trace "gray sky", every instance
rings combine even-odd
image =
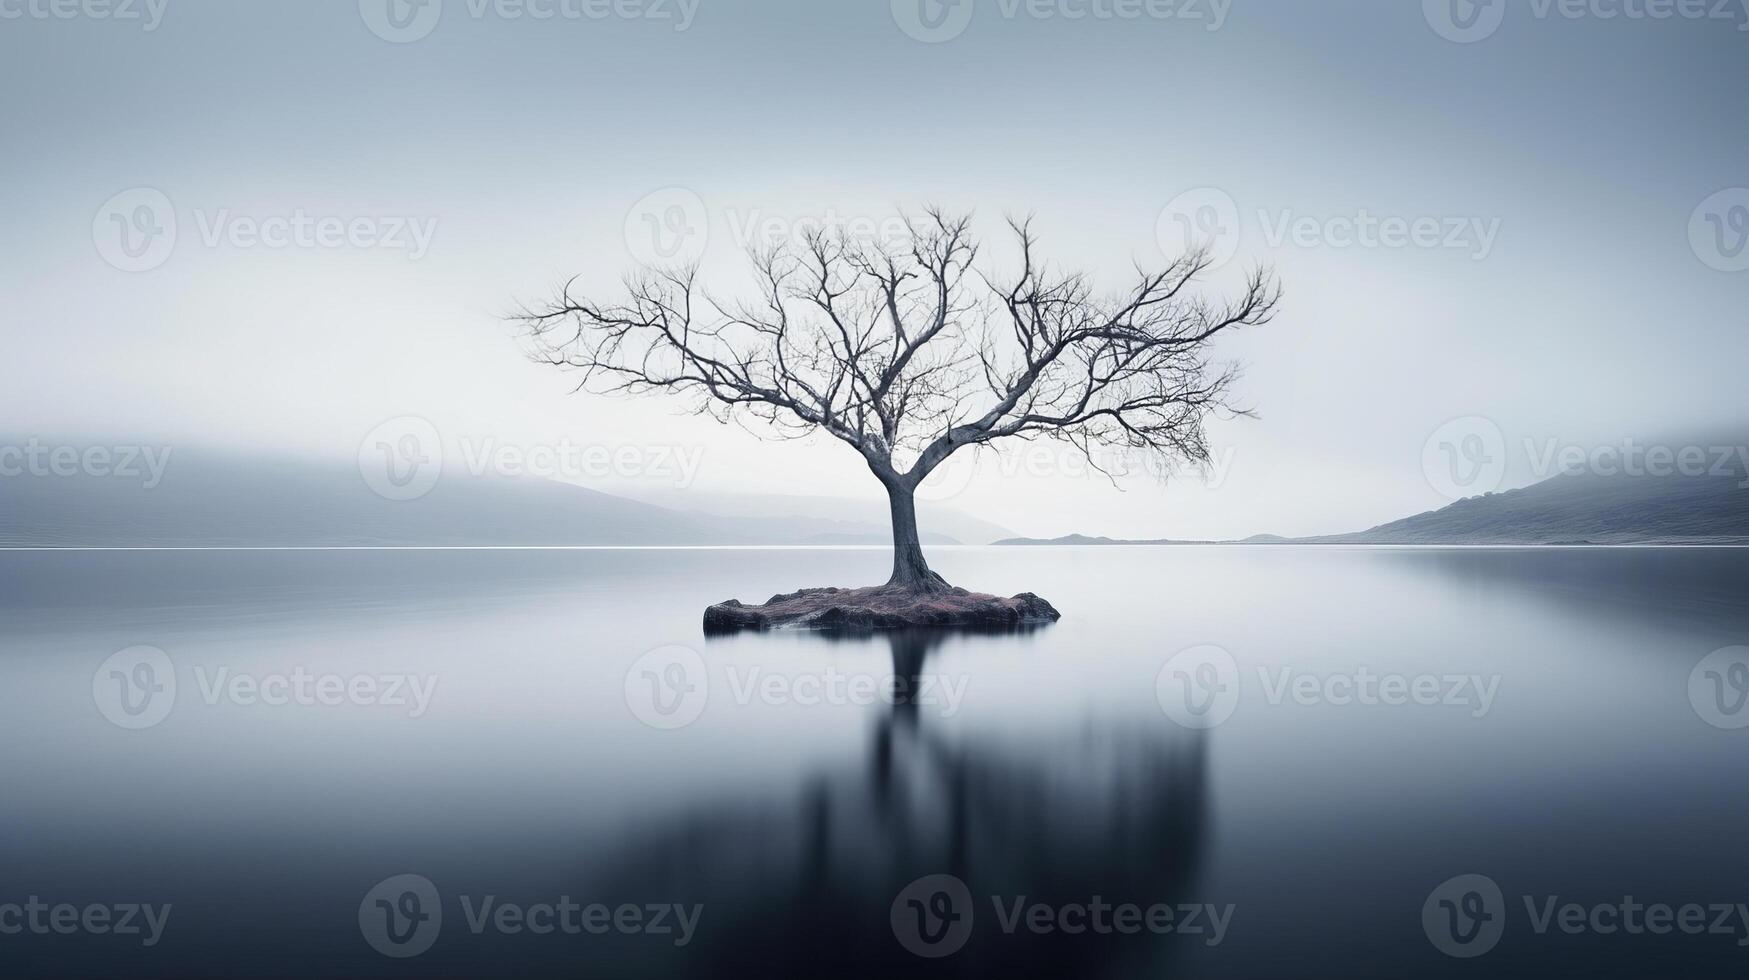
[[[645,214],[702,251],[712,281],[733,288],[748,227],[791,228],[803,218],[877,219],[930,202],[974,212],[992,237],[1006,212],[1035,212],[1049,255],[1120,287],[1132,261],[1160,263],[1183,214],[1236,255],[1209,283],[1218,290],[1256,262],[1274,263],[1288,291],[1278,322],[1221,348],[1249,365],[1241,392],[1261,418],[1220,424],[1221,478],[1129,482],[1122,493],[1055,457],[991,458],[943,496],[1025,532],[1201,537],[1348,531],[1446,503],[1422,450],[1449,419],[1482,416],[1497,425],[1510,487],[1535,477],[1532,447],[1690,441],[1743,429],[1749,281],[1742,241],[1749,215],[1749,13],[1732,0],[1728,19],[1621,15],[1615,0],[1583,5],[1424,3],[1113,0],[937,1],[693,0],[448,0],[388,17],[381,1],[134,0],[117,20],[108,4],[0,0],[0,104],[5,384],[0,407],[12,436],[229,445],[351,460],[370,429],[397,415],[429,418],[448,444],[674,446],[700,451],[699,490],[868,495],[879,491],[848,449],[771,444],[678,412],[675,403],[572,397],[569,379],[527,363],[499,314],[574,274],[582,287],[607,291],[653,243]],[[255,238],[300,215],[311,223],[304,238],[273,248]],[[587,481],[615,491],[668,480],[667,476]],[[1387,241],[1420,221],[1422,244]]]

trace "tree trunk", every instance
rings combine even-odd
[[[949,588],[948,584],[937,574],[930,570],[922,552],[917,524],[913,488],[897,483],[887,482],[893,528],[894,560],[892,576],[887,584],[922,591],[937,591]]]

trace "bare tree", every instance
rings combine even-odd
[[[1236,372],[1211,361],[1210,345],[1223,331],[1270,321],[1280,300],[1280,287],[1266,269],[1252,273],[1237,299],[1212,302],[1191,289],[1211,264],[1206,251],[1191,251],[1156,272],[1137,267],[1135,284],[1119,295],[1100,297],[1083,274],[1053,271],[1038,256],[1030,221],[1009,221],[1020,250],[1019,270],[1008,277],[983,275],[968,219],[933,210],[907,224],[902,243],[872,244],[837,233],[813,233],[796,245],[753,252],[759,299],[727,301],[711,297],[697,283],[697,267],[643,270],[626,280],[629,297],[611,306],[573,295],[569,282],[550,303],[521,312],[539,360],[582,373],[580,389],[615,393],[672,392],[690,396],[720,420],[756,421],[783,438],[824,431],[857,451],[889,495],[894,543],[892,585],[928,591],[947,587],[924,561],[913,502],[918,485],[956,451],[1013,438],[1059,440],[1097,465],[1095,449],[1109,447],[1152,454],[1169,464],[1207,462],[1204,421],[1214,410],[1235,410],[1226,400]]]

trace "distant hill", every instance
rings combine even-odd
[[[1727,475],[1686,477],[1561,475],[1525,488],[1460,500],[1447,507],[1350,534],[1301,539],[1308,543],[1431,544],[1567,544],[1734,543],[1749,542],[1749,489],[1742,488],[1742,471]]]
[[[1704,476],[1650,476],[1563,474],[1525,488],[1460,500],[1444,508],[1391,522],[1361,532],[1293,539],[1263,534],[1233,544],[1553,545],[1564,544],[1749,544],[1749,481],[1739,463],[1733,472]],[[1073,535],[1052,539],[1010,538],[996,543],[1007,545],[1156,545],[1209,543],[1171,540],[1128,540]]]
[[[11,476],[0,479],[0,547],[301,547],[324,546],[652,546],[814,544],[890,544],[890,530],[882,525],[800,516],[726,516],[662,507],[555,481],[447,471],[427,495],[411,501],[389,501],[372,492],[355,467],[177,445],[158,485],[146,490],[141,479],[80,476]],[[958,543],[954,538],[935,533],[926,539],[933,543]]]
[[[1116,539],[1108,537],[1072,534],[1052,539],[1039,539],[1018,537],[999,540],[993,543],[999,545],[1058,545],[1081,546],[1116,546],[1209,544],[1226,542],[1198,541],[1167,539]]]

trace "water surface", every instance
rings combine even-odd
[[[1677,549],[939,548],[934,563],[953,582],[994,592],[1038,591],[1065,613],[1056,626],[1015,635],[912,634],[856,640],[801,633],[704,638],[698,616],[709,602],[883,578],[882,550],[157,552],[0,553],[0,902],[169,903],[173,909],[156,946],[115,935],[0,934],[8,975],[199,976],[1091,975],[1200,977],[1645,975],[1740,976],[1749,968],[1748,924],[1732,935],[1537,933],[1523,902],[1714,904],[1749,901],[1747,730],[1709,725],[1690,698],[1690,674],[1708,653],[1749,640],[1749,551]],[[698,908],[692,934],[519,932],[469,923],[485,897],[522,908],[559,902]],[[1229,915],[1221,932],[1005,932],[1001,908],[1090,906],[1208,907]],[[1504,930],[1493,950],[1471,960],[1447,956],[1430,940],[1422,909],[1443,881],[1485,874],[1502,890]],[[443,919],[424,954],[391,959],[372,948],[359,909],[383,880],[410,873],[431,882]],[[920,958],[903,941],[907,886],[933,874],[963,881],[972,914],[952,956]],[[1165,710],[1182,690],[1157,683],[1179,651],[1213,647],[1230,654],[1237,697],[1224,721]],[[424,706],[363,698],[272,705],[226,684],[299,676],[430,684]],[[177,686],[163,718],[142,728],[124,706],[111,655],[143,644],[164,652]],[[1329,703],[1348,680],[1440,678],[1435,703]]]

